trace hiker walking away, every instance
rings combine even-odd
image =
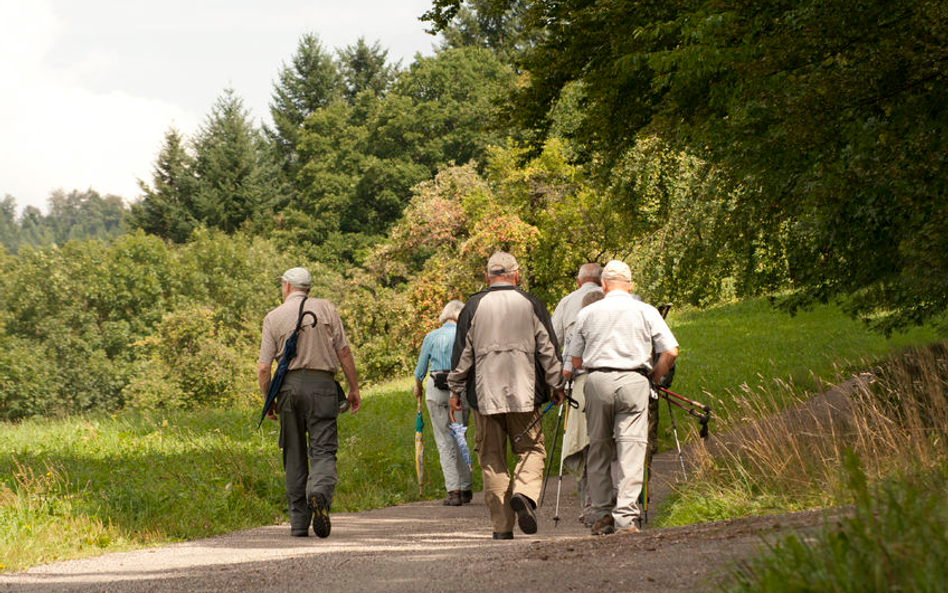
[[[563,367],[564,376],[567,381],[572,380],[572,397],[576,401],[580,414],[570,418],[565,427],[563,442],[563,467],[577,479],[577,496],[582,512],[579,519],[586,527],[591,527],[595,521],[587,483],[588,472],[586,466],[589,444],[585,414],[586,404],[585,394],[586,372],[581,368],[574,370],[570,356],[564,356]],[[600,290],[587,292],[582,299],[582,308],[587,306],[604,298],[604,293]],[[564,352],[568,349],[573,333],[572,325],[563,345]],[[617,462],[614,458],[610,466],[610,471],[614,481],[617,475]],[[613,500],[616,495],[613,490]]]
[[[268,313],[263,321],[261,347],[258,362],[258,383],[265,396],[270,384],[272,363],[283,356],[286,341],[294,331],[303,312],[310,311],[316,318],[315,326],[305,323],[299,333],[296,356],[290,363],[275,404],[267,416],[275,420],[274,412],[279,415],[280,429],[279,443],[283,451],[286,492],[292,536],[307,537],[310,523],[318,537],[328,537],[331,529],[329,514],[337,478],[336,455],[338,447],[337,416],[340,410],[334,378],[340,366],[348,384],[348,401],[350,414],[362,407],[354,360],[339,316],[333,304],[327,300],[307,297],[313,280],[305,268],[292,268],[281,275],[282,304]]]
[[[472,478],[471,469],[463,459],[450,428],[449,401],[450,393],[448,389],[447,378],[451,368],[451,358],[456,332],[456,323],[464,304],[458,300],[453,300],[445,305],[439,317],[441,327],[430,332],[424,338],[414,374],[415,379],[414,396],[420,402],[424,391],[425,400],[430,416],[447,493],[443,503],[447,506],[460,506],[472,500]],[[461,423],[467,426],[469,418],[469,405],[462,399]],[[427,373],[429,379],[423,384]]]
[[[582,309],[578,315],[567,354],[575,368],[585,368],[587,375],[585,390],[587,428],[590,441],[587,463],[589,489],[596,521],[591,529],[592,534],[601,535],[616,532],[634,532],[641,512],[637,501],[642,488],[648,428],[648,409],[651,381],[656,381],[668,371],[678,354],[678,343],[657,309],[632,297],[631,271],[625,263],[614,259],[603,268],[602,279],[605,298]],[[618,489],[616,501],[612,502],[613,481],[608,467],[614,455],[618,457]],[[661,354],[653,367],[653,353]]]
[[[479,463],[482,469],[485,502],[489,510],[494,539],[512,539],[514,519],[525,534],[537,532],[536,503],[541,490],[546,454],[540,422],[534,422],[540,415],[539,406],[552,398],[555,403],[562,403],[565,397],[558,345],[546,307],[539,299],[519,289],[520,273],[516,258],[507,252],[496,252],[489,258],[485,277],[488,287],[470,298],[460,313],[452,356],[452,371],[447,378],[451,392],[450,405],[456,412],[462,409],[461,398],[466,397],[472,409]],[[518,460],[512,477],[507,466],[507,441]]]
[[[600,264],[592,262],[581,265],[577,273],[576,278],[577,288],[559,301],[552,314],[552,321],[558,342],[564,349],[584,300],[592,295],[602,296],[601,277],[602,268]],[[577,480],[578,498],[583,511],[580,520],[589,527],[592,523],[591,516],[591,505],[586,484],[585,460],[588,443],[584,416],[575,416],[574,420],[567,423],[564,434],[563,445],[564,458],[563,465]],[[573,378],[572,396],[578,403],[578,411],[582,412],[585,408],[585,399],[583,393],[585,381],[585,372],[576,372]],[[568,357],[564,357],[564,371],[572,368]]]
[[[602,292],[601,281],[602,266],[597,263],[586,263],[579,268],[576,278],[577,289],[563,297],[556,306],[552,314],[551,319],[558,344],[564,345],[568,334],[572,328],[578,314],[582,306],[582,299],[591,292]]]

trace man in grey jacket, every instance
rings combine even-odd
[[[477,449],[483,477],[485,502],[489,510],[495,539],[512,539],[514,519],[524,533],[531,534],[537,531],[535,508],[541,490],[546,452],[544,447],[541,422],[527,429],[539,415],[539,407],[552,398],[558,404],[564,400],[562,369],[556,337],[545,304],[517,287],[521,274],[516,260],[510,253],[496,252],[489,259],[485,278],[488,288],[470,297],[459,317],[448,382],[451,393],[450,406],[456,411],[461,410],[461,396],[467,397],[475,424]],[[506,452],[508,440],[518,460],[512,478],[507,467]]]

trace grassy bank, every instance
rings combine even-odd
[[[786,406],[801,394],[819,387],[818,378],[824,381],[834,381],[842,369],[857,370],[868,361],[879,359],[890,353],[912,345],[935,342],[940,336],[932,327],[915,328],[889,338],[867,330],[862,323],[847,317],[834,305],[817,306],[793,316],[774,310],[764,298],[702,310],[670,311],[668,322],[681,346],[672,390],[708,404],[713,407],[712,432],[739,409],[738,402],[747,389],[767,389]],[[674,445],[667,430],[667,409],[662,405],[663,449]],[[790,385],[792,389],[771,389],[779,383]]]
[[[267,420],[259,431],[254,429],[256,410],[207,410],[184,413],[131,413],[50,420],[39,419],[0,426],[0,449],[6,453],[0,461],[0,562],[7,571],[60,559],[80,557],[173,541],[192,539],[286,520],[281,459],[277,445],[278,425]],[[440,468],[430,426],[425,429],[426,447],[424,493],[419,496],[413,461],[415,404],[408,380],[364,392],[365,404],[360,414],[343,416],[339,422],[340,446],[338,465],[341,478],[332,510],[356,511],[440,496]]]
[[[14,570],[40,563],[205,536],[255,526],[285,521],[282,471],[275,424],[267,422],[260,431],[254,429],[255,410],[215,409],[183,413],[131,413],[28,421],[0,425],[0,543],[1,570]],[[740,409],[734,398],[743,383],[770,383],[775,377],[807,382],[811,371],[827,377],[836,361],[851,361],[865,355],[876,357],[906,344],[931,341],[936,334],[925,328],[891,340],[870,333],[832,307],[821,307],[793,318],[775,311],[760,300],[703,311],[674,311],[668,320],[683,346],[675,390],[710,402],[724,419]],[[414,405],[410,377],[365,391],[364,411],[340,419],[339,483],[333,511],[354,511],[441,496],[441,475],[430,427],[426,429],[426,481],[420,498],[413,465]],[[552,412],[544,422],[549,435],[556,420]],[[480,490],[480,475],[475,471],[475,489]]]

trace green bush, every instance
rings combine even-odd
[[[49,394],[56,391],[52,370],[42,351],[38,351],[30,342],[0,334],[0,419],[9,420],[40,414],[45,410]]]
[[[148,409],[163,408],[192,408],[204,405],[218,405],[238,399],[240,394],[252,388],[250,368],[238,350],[228,345],[234,342],[232,333],[215,321],[215,312],[207,307],[195,306],[166,314],[155,329],[155,335],[138,343],[138,349],[145,352],[136,365],[132,379],[125,388],[124,393],[132,407]]]

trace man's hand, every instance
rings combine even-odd
[[[452,393],[449,399],[449,406],[450,410],[457,411],[461,411],[462,407],[460,399],[460,395]]]
[[[276,409],[276,402],[274,402],[268,410],[266,414],[266,418],[273,421],[278,421],[278,415]]]
[[[413,387],[413,393],[416,400],[421,400],[423,395],[423,391],[422,382],[416,378],[415,383]]]
[[[564,389],[559,388],[554,390],[553,391],[552,396],[552,400],[556,405],[560,405],[565,401],[566,397]]]
[[[355,414],[361,407],[361,400],[360,393],[358,387],[354,388],[354,389],[350,387],[347,397],[349,404],[349,414]]]

